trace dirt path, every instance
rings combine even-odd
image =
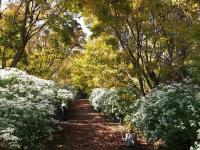
[[[54,139],[50,146],[49,150],[123,150],[127,149],[123,146],[123,142],[121,139],[121,132],[119,131],[119,127],[117,124],[109,123],[105,122],[103,118],[101,117],[99,113],[94,112],[90,106],[88,101],[86,100],[77,100],[72,106],[70,110],[69,111],[69,118],[68,122],[64,123],[61,123],[63,130],[58,132],[54,135]]]

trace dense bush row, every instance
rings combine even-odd
[[[26,74],[26,73],[16,69],[2,69],[0,72],[0,145],[0,149],[38,149],[44,149],[44,144],[47,139],[51,139],[53,132],[56,126],[57,122],[55,118],[55,111],[62,100],[68,102],[74,99],[75,92],[72,88],[64,89],[60,89],[54,82],[40,79],[30,75]]]
[[[183,83],[171,83],[173,84],[158,87],[151,92],[147,96],[137,100],[135,104],[135,108],[132,119],[133,124],[139,131],[143,133],[147,139],[154,142],[160,140],[165,141],[165,145],[164,143],[165,149],[188,150],[192,144],[196,139],[197,131],[200,127],[200,94],[199,96],[200,87],[189,82],[185,82]]]
[[[89,99],[90,102],[94,109],[102,112],[105,114],[115,118],[122,117],[122,119],[126,116],[130,115],[131,113],[130,104],[134,103],[133,102],[137,97],[137,96],[133,91],[132,89],[128,88],[117,88],[109,89],[97,88],[95,89],[94,89]]]
[[[167,85],[161,85],[153,90],[146,96],[133,101],[129,101],[129,103],[119,96],[117,90],[95,89],[92,93],[90,100],[95,109],[102,109],[102,111],[107,113],[109,112],[113,113],[118,110],[122,110],[122,112],[130,112],[126,114],[128,115],[131,113],[131,120],[129,120],[132,124],[136,133],[143,135],[147,139],[152,142],[158,142],[163,143],[162,146],[163,149],[176,150],[186,150],[190,149],[194,150],[198,150],[200,146],[199,142],[200,138],[199,134],[200,124],[200,87],[188,81],[185,81],[181,83],[171,83]],[[127,105],[124,106],[125,102]]]

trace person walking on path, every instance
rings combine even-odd
[[[61,117],[62,121],[66,121],[67,119],[67,104],[64,102],[62,102],[61,106],[61,110],[62,112]]]

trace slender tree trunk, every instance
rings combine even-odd
[[[137,75],[137,76],[139,83],[141,92],[144,97],[146,94],[144,88],[144,86],[143,81],[141,76]]]
[[[128,47],[126,48],[125,45],[124,45],[122,40],[120,39],[119,39],[122,46],[124,50],[126,50],[127,54],[130,56],[132,65],[134,66],[137,71],[136,72],[139,83],[140,88],[142,95],[145,95],[144,84],[143,83],[142,74],[140,66],[137,62],[137,61],[134,56],[130,49]]]
[[[2,69],[4,69],[5,68],[7,64],[6,63],[6,51],[5,47],[4,47],[2,55]]]
[[[16,67],[21,58],[22,58],[25,51],[25,48],[27,44],[29,37],[27,34],[27,30],[26,28],[29,12],[30,1],[25,1],[25,10],[23,18],[22,26],[20,32],[20,43],[21,41],[19,48],[18,46],[17,51],[11,63],[10,67]]]
[[[145,80],[147,84],[150,89],[154,88],[153,87],[151,82],[148,76],[148,74],[146,74],[145,70],[146,69],[142,67],[139,62],[139,58],[137,61],[137,59],[134,55],[130,46],[126,44],[126,42],[122,39],[121,38],[120,32],[116,29],[113,26],[113,28],[118,39],[121,45],[126,52],[130,57],[131,62],[133,66],[134,66],[136,70],[136,74],[137,74],[136,76],[139,82],[139,84],[142,94],[145,95],[145,91],[144,86]],[[140,57],[139,55],[138,57]]]
[[[14,57],[10,65],[10,67],[16,67],[23,55],[25,51],[25,45],[23,46],[19,49],[18,48],[17,52]]]

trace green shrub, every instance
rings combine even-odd
[[[105,114],[109,116],[118,117],[120,112],[120,114],[123,118],[126,116],[131,114],[132,110],[130,106],[137,97],[137,95],[135,95],[132,89],[128,88],[116,88],[110,89],[98,88],[93,90],[89,100],[91,104],[96,110],[101,111]]]
[[[172,83],[168,85],[160,86],[155,89],[145,97],[138,99],[134,106],[132,120],[133,126],[149,140],[155,142],[160,140],[164,142],[163,148],[171,150],[188,150],[192,144],[193,144],[197,137],[196,133],[200,126],[200,93],[199,95],[200,87],[189,82],[185,81],[184,83]]]
[[[61,102],[64,101],[68,102],[74,99],[74,92],[72,90],[60,89],[54,82],[40,79],[33,76],[29,75],[22,71],[13,68],[11,69],[4,69],[0,70],[0,144],[1,142],[0,149],[11,150],[25,149],[30,150],[40,150],[45,148],[45,144],[46,140],[52,138],[52,134],[57,125],[57,120],[55,119],[55,115],[56,105],[60,105]]]

